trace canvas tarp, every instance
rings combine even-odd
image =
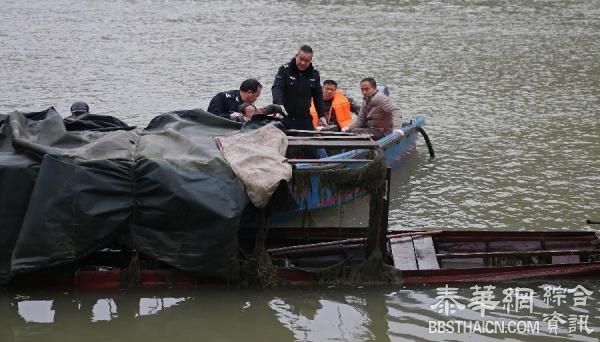
[[[281,181],[290,181],[292,174],[291,165],[285,162],[285,154],[287,147],[287,136],[279,129],[272,125],[267,125],[257,129],[239,134],[216,138],[219,146],[224,157],[231,166],[235,174],[244,182],[248,195],[254,206],[261,208],[265,207]],[[260,163],[255,162],[260,159]]]

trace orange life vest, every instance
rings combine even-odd
[[[352,123],[352,117],[350,109],[351,107],[349,100],[339,91],[336,90],[334,94],[331,107],[329,111],[330,112],[326,114],[326,118],[329,118],[332,112],[335,111],[335,115],[337,123],[341,128],[348,126]],[[313,124],[316,128],[318,124],[318,115],[315,108],[313,100],[311,98],[311,103],[310,112],[313,118]]]

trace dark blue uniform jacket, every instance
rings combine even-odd
[[[319,117],[324,117],[322,90],[319,73],[311,64],[308,69],[302,71],[298,70],[294,59],[289,63],[282,65],[279,69],[272,87],[273,103],[283,105],[289,115],[283,121],[287,128],[292,129],[314,130],[310,113],[311,97],[313,100]]]
[[[242,103],[242,100],[240,94],[240,90],[231,90],[218,93],[212,98],[208,107],[207,111],[213,114],[230,119],[229,114],[239,111],[239,108]]]

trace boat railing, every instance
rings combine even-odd
[[[325,157],[317,159],[291,158],[287,160],[296,169],[315,169],[328,168],[340,164],[344,164],[349,167],[361,166],[374,160],[368,152],[381,148],[380,144],[372,139],[370,135],[366,134],[357,134],[341,132],[316,131],[290,130],[286,132],[288,135],[288,148],[307,149],[320,149],[346,151],[338,153]]]

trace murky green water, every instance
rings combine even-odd
[[[81,1],[54,0],[34,1],[0,1],[0,112],[42,109],[53,105],[66,116],[71,102],[85,99],[96,113],[116,115],[129,123],[144,126],[154,115],[168,110],[206,106],[215,92],[236,88],[243,79],[257,76],[266,87],[258,103],[269,104],[271,83],[279,65],[291,59],[298,46],[308,42],[315,50],[314,63],[324,78],[334,78],[349,95],[359,99],[358,80],[370,75],[391,88],[393,100],[403,109],[405,116],[424,115],[438,158],[430,162],[423,143],[401,173],[394,175],[390,219],[393,228],[446,229],[592,229],[584,219],[600,219],[600,1],[378,1],[374,3],[359,1],[217,1],[133,0]],[[540,321],[540,335],[515,333],[469,334],[437,334],[429,331],[429,322],[451,319],[431,308],[439,294],[436,288],[319,288],[264,291],[230,288],[217,290],[98,293],[0,293],[0,341],[251,340],[515,340],[524,341],[548,339],[544,314],[588,315],[590,332],[570,328],[567,319],[555,338],[597,342],[600,329],[600,281],[596,279],[552,282],[569,289],[581,284],[595,294],[587,307],[544,304],[544,282],[507,284],[494,292],[501,301],[506,287],[530,287],[538,292],[533,312],[508,313],[493,309],[487,319]],[[480,314],[470,309],[457,311],[452,319],[475,320]],[[461,285],[458,291],[464,302],[473,290]]]
[[[485,310],[476,304],[476,290],[462,285],[454,290],[456,295],[446,300],[441,297],[443,291],[433,287],[305,288],[271,289],[263,291],[233,288],[189,290],[67,293],[12,293],[1,297],[0,317],[3,323],[0,337],[2,341],[229,341],[287,341],[291,340],[320,341],[328,340],[355,341],[471,340],[478,341],[539,341],[551,338],[587,341],[598,341],[600,312],[598,280],[564,281],[507,283],[488,289],[491,296]],[[517,288],[522,297],[511,296]],[[552,328],[552,319],[557,322],[556,329]],[[490,284],[477,284],[482,288]],[[574,293],[590,294],[579,296]]]

